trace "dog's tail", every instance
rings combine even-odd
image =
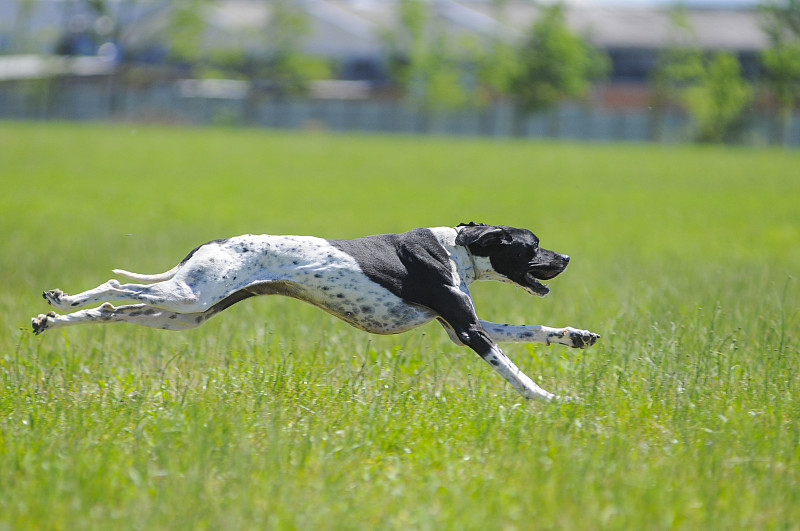
[[[170,270],[164,273],[148,275],[135,273],[120,269],[114,269],[112,273],[130,278],[131,279],[144,282],[158,282],[168,280],[174,277],[181,264],[178,264]]]

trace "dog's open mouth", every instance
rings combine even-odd
[[[543,280],[549,280],[554,278],[563,272],[566,266],[566,260],[562,266],[557,266],[536,264],[531,267],[530,266],[524,276],[525,282],[529,291],[534,294],[540,296],[546,296],[550,291],[547,285],[540,282]]]
[[[527,285],[526,287],[529,291],[536,295],[540,296],[544,296],[548,294],[550,290],[548,286],[539,281],[536,277],[534,271],[528,271],[524,277]]]

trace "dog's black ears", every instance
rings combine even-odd
[[[462,223],[457,226],[463,228],[459,231],[455,241],[456,245],[467,246],[476,244],[482,247],[493,244],[499,244],[510,239],[510,237],[504,227],[493,225],[488,225],[480,223],[471,222],[468,224]]]

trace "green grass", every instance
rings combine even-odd
[[[0,529],[76,529],[800,529],[800,346],[798,308],[800,254],[800,153],[750,149],[537,143],[157,128],[0,123],[0,316]],[[581,398],[572,404],[526,403],[475,354],[451,344],[436,324],[398,336],[368,336],[310,306],[287,298],[266,297],[244,301],[197,330],[176,333],[119,325],[75,327],[32,336],[29,318],[46,310],[42,289],[81,291],[105,281],[115,266],[144,273],[165,271],[200,242],[241,233],[289,233],[347,237],[474,220],[532,228],[546,246],[572,255],[572,264],[541,301],[505,285],[474,285],[479,314],[490,321],[587,327],[604,337],[587,352],[539,345],[505,345],[507,354],[549,391]]]

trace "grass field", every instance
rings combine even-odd
[[[566,144],[158,128],[0,123],[0,321],[0,530],[217,529],[800,529],[800,287],[800,153],[750,149]],[[75,327],[32,336],[29,318],[46,310],[42,289],[85,290],[107,280],[113,267],[152,273],[166,270],[202,241],[246,232],[347,237],[472,220],[528,227],[540,235],[542,245],[573,256],[568,272],[550,283],[551,295],[539,300],[507,285],[474,285],[478,312],[486,320],[589,328],[604,337],[587,352],[539,345],[505,345],[508,355],[547,390],[581,399],[570,403],[526,403],[475,354],[451,344],[437,324],[398,336],[368,336],[301,302],[277,297],[252,299],[235,306],[199,329],[177,333],[119,325]]]

